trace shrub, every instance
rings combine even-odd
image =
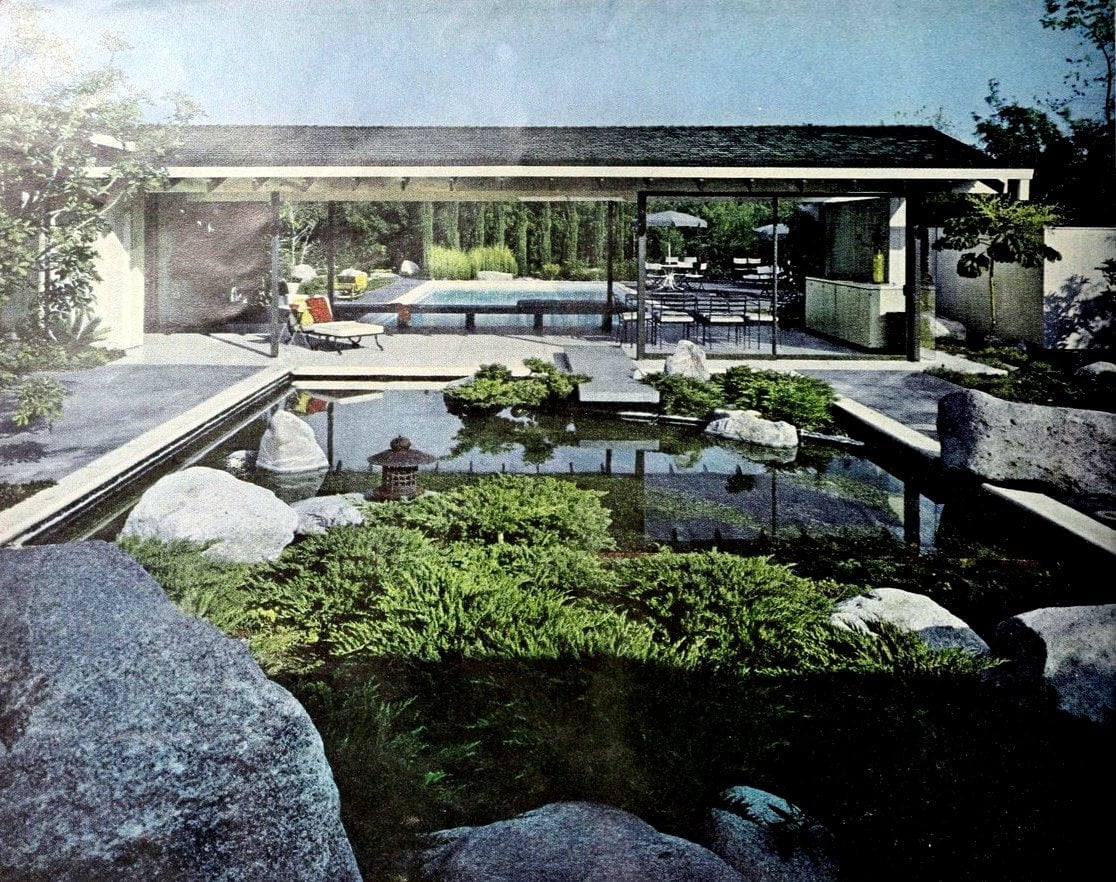
[[[925,372],[960,386],[985,392],[1004,400],[1033,404],[1111,411],[1116,411],[1116,384],[1106,375],[1080,376],[1076,374],[1078,358],[1055,359],[1029,354],[1013,346],[984,348],[976,352],[960,351],[967,356],[988,365],[1007,369],[1008,373],[998,375],[963,372],[941,367],[930,368]]]
[[[722,385],[724,400],[729,407],[758,411],[765,419],[786,421],[801,430],[812,431],[830,429],[833,423],[830,407],[835,397],[832,387],[818,379],[776,371],[756,370],[743,366],[729,368],[717,381]]]
[[[516,276],[519,271],[517,262],[512,250],[505,245],[494,246],[474,247],[467,254],[475,274],[481,271],[493,271],[509,273]]]
[[[601,493],[582,490],[568,482],[548,477],[497,475],[437,495],[425,496],[410,503],[378,506],[370,511],[373,517],[420,530],[426,535],[454,542],[462,541],[496,544],[546,546],[566,544],[589,552],[614,547],[609,533],[610,515],[600,502]]]
[[[442,394],[450,410],[495,412],[506,407],[537,408],[544,406],[554,407],[570,397],[578,384],[590,380],[584,375],[565,373],[552,364],[537,358],[527,358],[523,363],[532,371],[527,378],[516,378],[506,366],[500,364],[482,365],[469,382],[446,388]]]
[[[723,391],[717,384],[675,374],[655,373],[645,377],[644,382],[654,387],[660,394],[660,407],[663,412],[674,415],[707,418],[711,417],[712,411],[723,405]]]
[[[569,278],[574,281],[603,281],[606,277],[606,270],[594,267],[587,267],[579,264],[567,268],[567,274]]]
[[[561,272],[561,268],[559,264],[551,262],[547,262],[542,265],[539,272],[540,278],[547,280],[554,280],[558,279]]]
[[[432,279],[467,280],[475,278],[474,266],[468,254],[458,249],[448,248],[440,246],[432,246],[428,260],[428,273]]]
[[[41,418],[50,425],[61,416],[66,391],[62,385],[52,378],[43,376],[16,378],[9,387],[15,398],[15,406],[11,414],[11,420],[15,425],[24,427]]]

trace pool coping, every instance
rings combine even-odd
[[[268,367],[210,397],[183,413],[63,477],[56,483],[0,513],[0,546],[18,547],[32,540],[62,520],[87,509],[126,482],[161,464],[233,413],[259,403],[284,386],[302,380],[382,382],[403,381],[448,382],[461,379],[462,373],[448,369],[396,370],[387,374],[381,369],[352,366]],[[1116,559],[1116,531],[1045,494],[1002,487],[982,482],[979,488],[1001,502]],[[936,466],[940,459],[940,443],[847,396],[838,396],[833,405],[849,420],[927,466]]]

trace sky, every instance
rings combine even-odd
[[[38,0],[47,11],[43,24],[94,60],[100,34],[112,32],[132,44],[117,60],[131,80],[150,93],[185,92],[201,105],[206,123],[358,125],[688,125],[926,123],[938,112],[951,135],[972,142],[972,112],[987,112],[988,80],[999,79],[1003,97],[1028,103],[1063,92],[1066,57],[1080,54],[1074,35],[1041,28],[1041,0],[298,0]]]

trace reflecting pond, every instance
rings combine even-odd
[[[434,490],[468,476],[501,473],[563,475],[591,487],[610,489],[624,504],[612,507],[619,531],[652,543],[698,544],[751,539],[757,536],[852,528],[882,529],[926,549],[932,548],[943,507],[856,451],[837,446],[805,444],[795,452],[749,447],[706,437],[693,428],[576,414],[518,415],[506,410],[493,416],[463,417],[448,412],[439,390],[390,389],[382,392],[292,391],[205,455],[200,464],[230,468],[240,476],[268,486],[289,501],[319,493],[368,489],[379,482],[379,468],[368,466],[368,458],[386,449],[395,436],[406,435],[415,448],[437,456],[437,462],[421,470],[419,484]],[[243,466],[257,446],[273,409],[283,406],[310,425],[330,464],[330,474],[278,478]]]

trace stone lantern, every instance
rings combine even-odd
[[[389,449],[369,457],[368,461],[370,465],[379,465],[382,469],[382,477],[380,486],[365,494],[368,499],[377,500],[400,499],[417,496],[420,492],[417,481],[418,467],[435,461],[437,457],[411,448],[411,442],[407,437],[398,436],[390,442]]]

